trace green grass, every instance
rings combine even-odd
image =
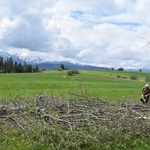
[[[78,93],[82,91],[86,92],[91,96],[92,96],[107,100],[126,99],[137,99],[140,97],[141,91],[142,86],[146,83],[145,79],[148,74],[149,73],[138,72],[116,71],[88,71],[90,70],[85,71],[81,70],[79,74],[67,78],[63,78],[64,75],[66,75],[66,71],[48,71],[41,73],[23,73],[19,74],[15,73],[7,74],[0,74],[0,84],[1,82],[0,91],[0,97],[3,98],[1,97],[8,99],[15,95],[22,96],[20,97],[36,96],[42,94],[52,94],[64,97],[68,97],[68,92],[73,92]],[[130,80],[130,76],[132,73],[137,75],[138,76],[138,80],[134,81],[135,80]],[[128,79],[123,79],[115,77],[118,75],[128,77]]]
[[[141,88],[146,84],[145,79],[149,73],[140,72],[118,71],[99,71],[81,70],[79,74],[67,78],[63,78],[64,75],[66,75],[66,71],[47,71],[40,73],[22,73],[0,74],[0,84],[1,82],[0,91],[0,98],[4,98],[9,100],[10,98],[14,97],[18,98],[18,100],[22,97],[28,97],[32,96],[35,97],[41,94],[52,94],[57,95],[63,97],[69,97],[68,92],[73,92],[79,94],[83,94],[105,100],[113,101],[121,99],[130,100],[139,100],[141,93]],[[11,150],[20,149],[24,150],[25,149],[30,149],[29,142],[28,140],[21,140],[26,138],[18,133],[13,133],[12,130],[7,130],[11,132],[12,137],[5,138],[7,135],[4,134],[0,140],[1,145],[0,146],[2,150],[5,149]],[[124,144],[126,148],[125,149],[145,150],[148,146],[149,139],[139,139],[135,138],[135,139],[127,141],[118,141],[121,145]],[[86,143],[83,145],[83,149],[90,149],[88,150],[97,149],[119,149],[109,143],[96,143],[92,142],[90,143]],[[135,74],[138,76],[138,80],[131,80],[130,77],[131,74]],[[129,78],[127,79],[117,78],[118,75],[123,76]],[[46,149],[46,146],[41,147],[38,149]],[[9,139],[9,143],[7,140],[5,139]]]

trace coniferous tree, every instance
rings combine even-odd
[[[2,72],[3,68],[3,57],[0,57],[0,69]]]
[[[12,57],[8,58],[6,59],[8,60],[3,61],[3,57],[0,57],[0,72],[3,73],[10,73],[14,72],[15,73],[30,72],[30,73],[33,72],[37,72],[39,71],[38,66],[34,67],[30,64],[23,63],[25,64],[23,66],[21,63],[17,63],[16,60],[14,63]]]
[[[8,68],[8,73],[11,73],[13,70],[13,60],[11,56],[8,60],[7,64]]]
[[[63,71],[65,69],[63,63],[60,67],[62,68]]]
[[[16,61],[15,62],[13,66],[13,72],[17,73],[17,65],[18,65]]]

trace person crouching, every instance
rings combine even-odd
[[[142,88],[141,92],[142,90],[142,95],[140,99],[143,104],[147,104],[149,100],[150,94],[150,88],[149,84],[147,84]]]

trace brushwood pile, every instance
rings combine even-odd
[[[53,146],[57,148],[66,147],[74,147],[79,148],[83,143],[92,142],[104,142],[109,141],[114,144],[120,139],[124,140],[128,140],[136,138],[143,138],[150,139],[150,104],[144,105],[137,101],[129,101],[119,100],[112,102],[105,101],[100,99],[91,98],[80,95],[75,95],[74,93],[70,93],[70,98],[65,99],[51,95],[47,95],[40,98],[35,98],[19,100],[11,99],[10,101],[2,99],[0,101],[0,126],[2,130],[5,126],[5,130],[0,133],[3,137],[6,133],[6,128],[22,133],[29,142],[32,148],[34,141],[40,141],[48,145],[52,143]],[[62,144],[64,141],[65,145]]]

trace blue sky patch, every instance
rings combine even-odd
[[[76,19],[80,16],[84,15],[85,13],[86,12],[79,10],[75,10],[77,11],[72,11],[70,16],[75,19]]]
[[[140,23],[132,22],[108,22],[108,23],[122,26],[130,26],[137,27],[142,25]]]

